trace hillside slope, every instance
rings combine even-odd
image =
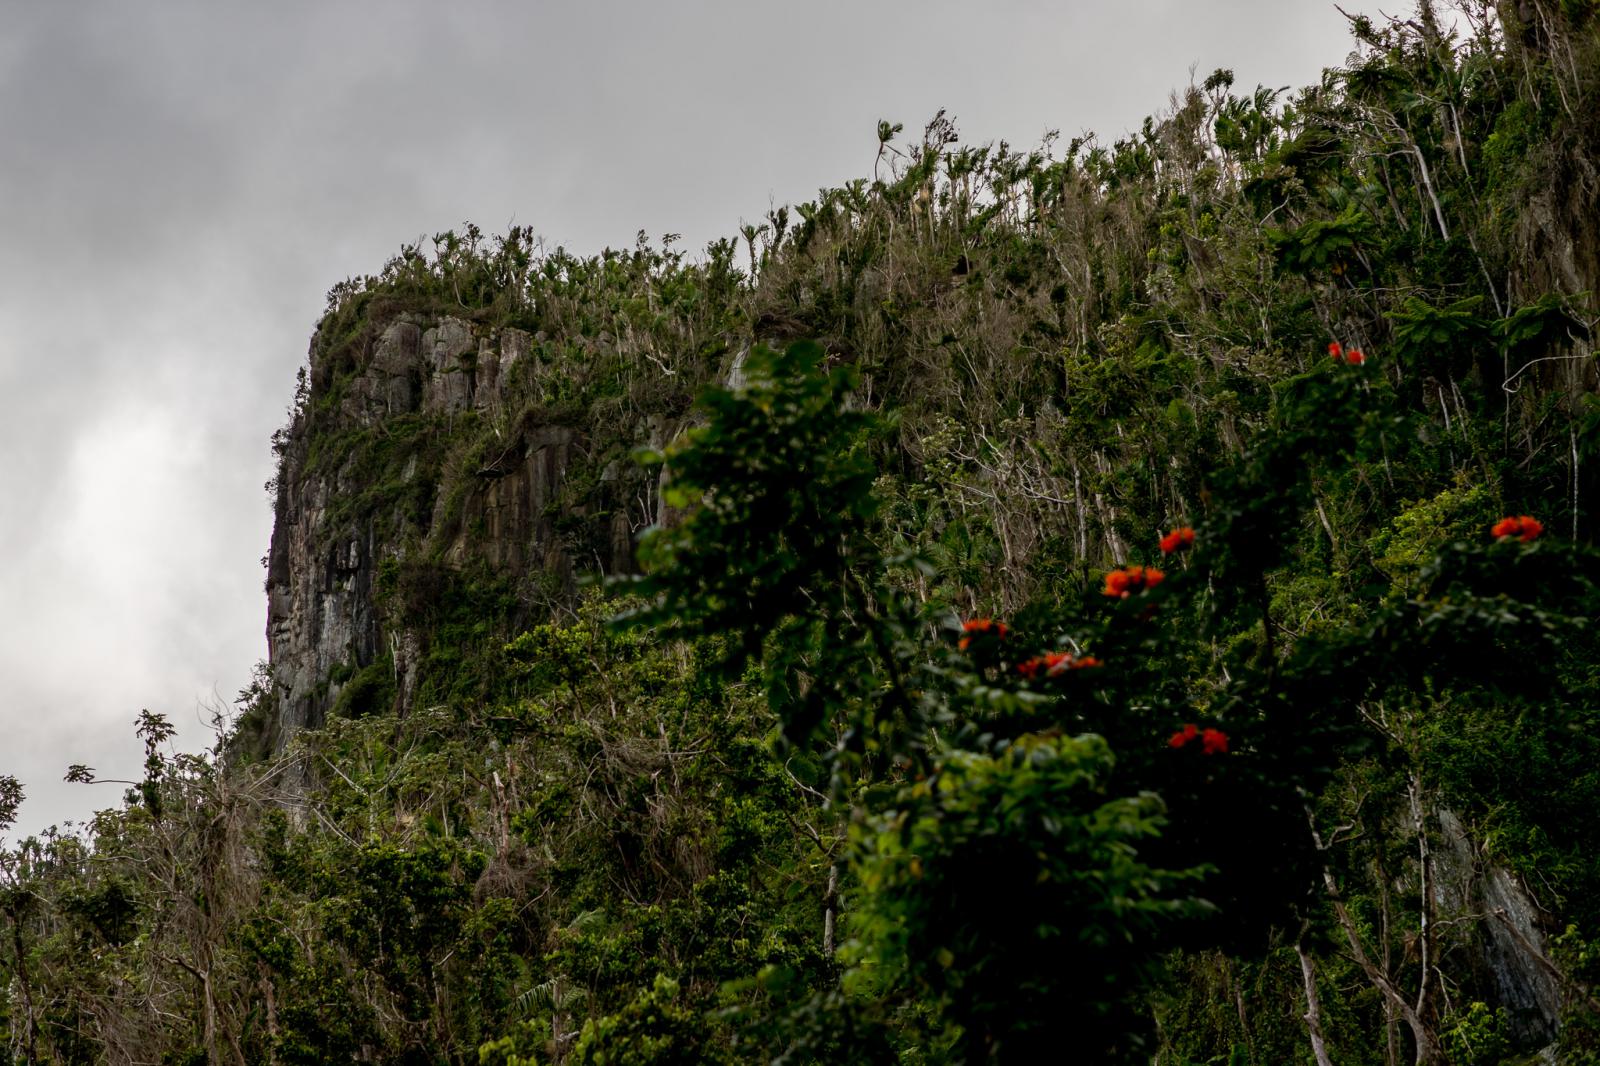
[[[1591,2],[1478,9],[1467,37],[1444,34],[1425,4],[1411,20],[1356,24],[1352,65],[1295,94],[1240,90],[1219,70],[1125,142],[966,146],[942,113],[915,137],[885,122],[877,171],[689,256],[666,242],[586,257],[466,226],[333,289],[283,432],[267,576],[271,659],[209,757],[172,755],[160,715],[141,719],[147,775],[87,836],[34,840],[5,855],[5,1015],[13,1061],[593,1063],[1049,1061],[1499,1063],[1544,1050],[1572,1063],[1600,1055],[1600,850],[1595,610],[1600,210],[1600,16]]]

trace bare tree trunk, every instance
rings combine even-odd
[[[1256,1062],[1254,1041],[1247,1015],[1242,986],[1238,979],[1231,962],[1225,956],[1223,963],[1228,982],[1232,989],[1237,1013],[1248,1056],[1252,1063]]]
[[[25,950],[21,934],[21,918],[14,910],[10,915],[13,951],[17,979],[22,995],[25,1014],[24,1045],[28,1064],[38,1062],[37,1047],[37,1027],[30,980],[27,967]]]
[[[1304,929],[1300,938],[1296,941],[1295,950],[1300,963],[1306,999],[1306,1011],[1304,1016],[1317,1066],[1334,1066],[1329,1055],[1323,1030],[1321,1010],[1313,961],[1304,949]]]
[[[1578,534],[1580,456],[1577,441],[1575,425],[1569,429],[1569,434],[1572,474],[1572,506],[1571,539],[1576,542]]]
[[[552,1008],[551,1023],[553,1055],[555,1063],[559,1066],[566,1058],[567,1043],[575,1033],[569,1032],[566,1022],[566,1015],[562,1008],[561,981],[558,975],[552,982]]]
[[[1392,960],[1390,933],[1390,911],[1389,878],[1380,860],[1375,863],[1377,876],[1376,880],[1380,891],[1380,919],[1379,934],[1382,953],[1381,964],[1386,972],[1390,971]],[[1385,1066],[1399,1066],[1400,1052],[1399,1019],[1392,1003],[1387,998],[1383,1001],[1385,1025]]]
[[[205,971],[200,975],[204,1005],[203,1032],[203,1042],[207,1057],[208,1066],[221,1066],[222,1059],[217,1044],[217,1009],[209,964]]]
[[[835,952],[835,906],[837,887],[837,865],[830,865],[824,900],[824,924],[823,947],[825,956],[831,958]]]
[[[221,1058],[217,1049],[216,1004],[212,987],[209,964],[204,970],[178,957],[163,957],[163,961],[176,966],[188,973],[197,983],[196,999],[200,1015],[200,1037],[208,1066],[220,1066]]]
[[[269,1062],[275,1066],[278,1060],[276,1052],[278,1039],[280,1032],[278,1022],[274,987],[268,970],[265,964],[261,962],[258,966],[259,985],[261,989],[265,1011],[265,1021],[269,1042]]]
[[[1436,194],[1428,167],[1420,145],[1413,141],[1411,147],[1418,164],[1420,175],[1432,206],[1436,221],[1443,239],[1449,241],[1449,232],[1442,213],[1442,207]]]
[[[1326,892],[1340,926],[1351,949],[1351,956],[1372,984],[1406,1023],[1412,1033],[1416,1047],[1415,1066],[1438,1066],[1446,1061],[1437,1038],[1420,1009],[1407,1001],[1384,968],[1375,964],[1367,951],[1358,926],[1346,907],[1331,869],[1323,865],[1323,879]],[[1325,853],[1327,849],[1317,828],[1309,807],[1306,813],[1313,840],[1319,853]],[[1419,994],[1419,1003],[1425,1002],[1426,997]]]
[[[1419,943],[1421,970],[1415,1007],[1416,1015],[1425,1020],[1431,1017],[1431,998],[1433,973],[1435,966],[1435,932],[1433,919],[1434,899],[1434,880],[1420,782],[1414,773],[1408,783],[1408,795],[1414,830],[1417,840],[1420,879],[1419,894]]]
[[[1370,959],[1361,940],[1358,927],[1342,901],[1337,895],[1331,872],[1324,870],[1324,879],[1332,900],[1333,908],[1352,950],[1352,956],[1369,980],[1393,1006],[1412,1032],[1416,1045],[1415,1066],[1434,1066],[1445,1061],[1441,1047],[1431,1029],[1388,977]]]

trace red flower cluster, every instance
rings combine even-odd
[[[1161,551],[1166,554],[1192,547],[1195,541],[1195,532],[1192,527],[1182,526],[1172,530],[1162,537],[1159,543]]]
[[[988,618],[979,618],[966,621],[963,625],[963,634],[958,643],[959,650],[968,650],[975,638],[990,636],[1003,641],[1010,633],[1005,624]]]
[[[1225,754],[1229,751],[1229,738],[1221,731],[1210,727],[1201,732],[1194,723],[1187,723],[1182,730],[1174,733],[1169,739],[1168,744],[1173,749],[1181,749],[1197,738],[1200,740],[1202,753],[1206,755]]]
[[[1022,677],[1032,680],[1041,676],[1050,677],[1059,676],[1067,671],[1099,667],[1103,664],[1098,659],[1092,656],[1075,657],[1063,651],[1039,656],[1017,663],[1016,670]]]
[[[1340,343],[1336,341],[1329,344],[1328,349],[1330,356],[1337,361],[1342,361],[1352,365],[1362,365],[1365,360],[1363,352],[1358,348],[1344,349]]]
[[[1538,537],[1543,531],[1543,524],[1529,515],[1504,517],[1491,528],[1491,533],[1496,539],[1503,540],[1514,536],[1525,542],[1530,542]]]
[[[1114,598],[1127,598],[1134,592],[1152,588],[1161,583],[1165,577],[1164,572],[1153,567],[1149,568],[1137,565],[1130,565],[1117,570],[1113,570],[1106,575],[1103,591],[1103,595]]]

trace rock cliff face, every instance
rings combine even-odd
[[[1487,971],[1486,986],[1494,988],[1509,1018],[1509,1034],[1522,1046],[1536,1046],[1554,1041],[1559,1030],[1563,994],[1553,975],[1557,969],[1545,952],[1543,926],[1547,918],[1508,869],[1482,858],[1458,815],[1446,808],[1438,813],[1442,848],[1437,855],[1436,901],[1442,913],[1456,920],[1466,916],[1477,920],[1480,932],[1473,964]]]
[[[288,430],[280,436],[274,531],[268,563],[268,635],[276,708],[255,739],[262,750],[279,750],[297,730],[320,727],[347,688],[361,684],[362,711],[407,711],[417,697],[436,601],[454,580],[490,581],[513,591],[510,624],[574,594],[578,572],[623,572],[630,566],[638,532],[661,517],[659,485],[626,456],[633,445],[660,447],[677,427],[658,413],[594,424],[542,401],[552,384],[537,355],[540,339],[518,329],[482,327],[458,318],[399,313],[368,323],[340,342],[321,333],[313,338],[308,388]]]

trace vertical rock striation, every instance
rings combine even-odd
[[[551,390],[534,353],[541,339],[514,328],[486,328],[457,317],[428,318],[403,312],[369,323],[342,341],[325,336],[328,324],[312,340],[310,388],[281,441],[274,525],[267,570],[269,656],[275,687],[274,709],[256,736],[261,750],[280,750],[299,729],[319,728],[361,671],[378,671],[365,688],[384,692],[388,710],[404,713],[417,698],[437,602],[451,583],[466,574],[514,587],[524,615],[574,594],[578,572],[624,572],[631,564],[637,534],[660,517],[657,478],[637,468],[625,453],[638,444],[662,445],[679,427],[657,414],[601,424],[555,409],[543,399]]]
[[[1436,855],[1438,878],[1434,891],[1442,914],[1454,920],[1473,920],[1479,932],[1473,962],[1487,971],[1487,986],[1496,990],[1499,1004],[1507,1010],[1511,1037],[1522,1047],[1540,1047],[1554,1040],[1560,1028],[1562,992],[1553,975],[1556,968],[1545,953],[1541,911],[1509,870],[1481,858],[1460,818],[1447,808],[1438,813],[1442,847]]]

